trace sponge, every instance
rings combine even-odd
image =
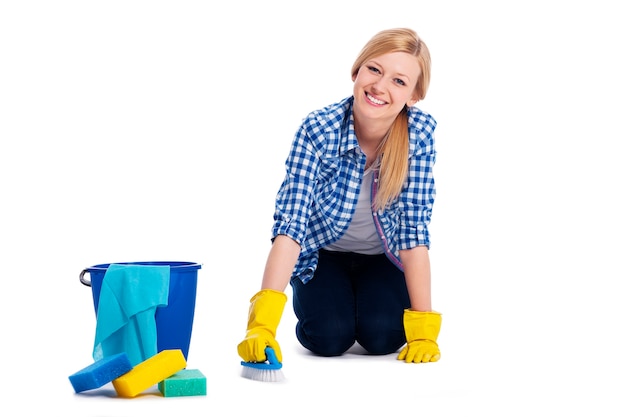
[[[186,367],[186,361],[181,349],[173,349],[169,350],[164,350],[138,364],[129,372],[111,381],[118,395],[122,397],[134,397],[148,388],[169,377]]]
[[[122,352],[114,355],[108,356],[99,360],[68,377],[76,393],[84,391],[98,388],[125,374],[131,370],[132,366],[126,353]]]
[[[164,397],[191,396],[206,395],[206,377],[198,369],[185,369],[180,371],[160,382],[159,381],[158,387]]]

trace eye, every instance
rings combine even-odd
[[[368,70],[375,73],[379,74],[380,72],[380,71],[377,67],[371,66],[367,66]]]
[[[402,86],[403,86],[407,85],[406,84],[404,80],[400,79],[396,79],[393,81]]]

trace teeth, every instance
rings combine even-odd
[[[384,101],[380,100],[379,100],[368,94],[366,94],[369,100],[376,104],[377,104],[381,105],[385,103]]]

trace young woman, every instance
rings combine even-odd
[[[398,28],[379,32],[363,48],[352,67],[353,95],[309,114],[296,133],[286,163],[286,175],[277,195],[271,249],[267,260],[260,291],[252,297],[246,335],[237,350],[244,361],[259,362],[266,360],[265,346],[273,347],[280,362],[283,357],[275,335],[287,300],[284,290],[289,282],[292,286],[294,311],[297,318],[296,335],[300,343],[313,353],[324,356],[340,356],[356,342],[371,354],[382,355],[400,351],[397,359],[416,363],[437,361],[441,355],[437,342],[442,316],[432,310],[428,226],[435,196],[432,168],[435,162],[434,132],[437,121],[413,105],[425,97],[430,81],[430,55],[426,45],[412,29]]]

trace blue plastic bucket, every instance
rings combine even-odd
[[[190,262],[171,262],[157,261],[155,262],[121,262],[116,264],[131,265],[151,265],[170,266],[170,283],[168,305],[156,309],[155,317],[157,332],[157,351],[173,349],[180,349],[187,360],[190,345],[195,308],[197,283],[197,272],[201,268],[201,264]],[[81,283],[91,287],[95,312],[97,316],[100,293],[105,274],[110,264],[98,264],[82,270],[79,277]],[[90,281],[85,278],[87,272],[90,276]]]

